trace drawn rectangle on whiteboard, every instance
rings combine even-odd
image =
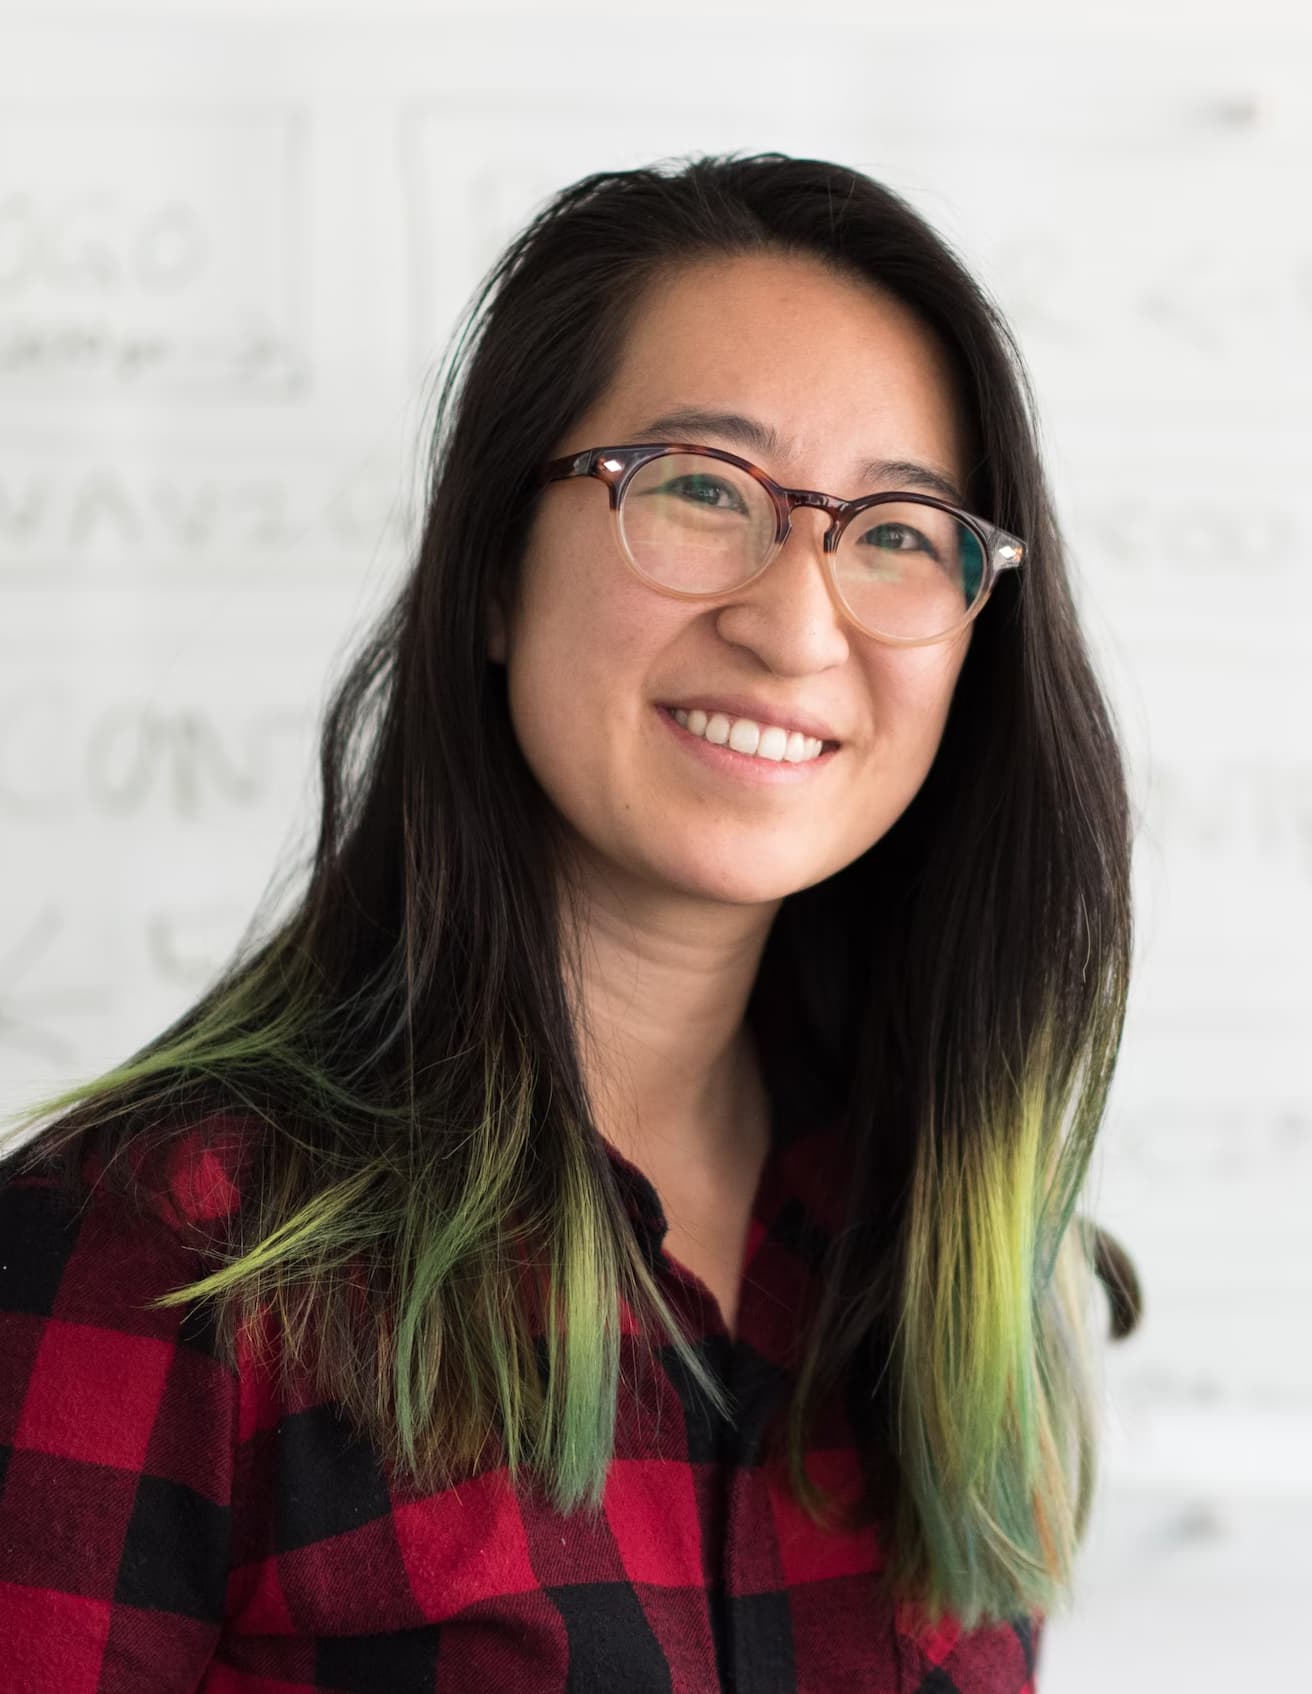
[[[118,406],[136,396],[260,401],[292,395],[304,381],[305,255],[300,210],[307,198],[302,123],[295,107],[232,106],[193,112],[173,105],[63,104],[10,102],[0,121],[0,406],[101,395]]]

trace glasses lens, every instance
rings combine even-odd
[[[973,530],[949,513],[915,502],[887,502],[867,508],[849,521],[834,558],[839,591],[855,619],[868,630],[895,638],[922,640],[945,634],[962,623],[982,590],[985,572],[984,548]]]
[[[627,485],[620,511],[620,528],[629,555],[638,570],[655,584],[683,592],[708,594],[728,590],[752,578],[768,554],[775,537],[775,513],[768,495],[755,479],[734,465],[702,455],[674,454],[655,459],[640,468]]]

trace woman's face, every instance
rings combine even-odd
[[[761,577],[711,602],[678,601],[648,588],[624,563],[602,482],[580,478],[551,484],[541,493],[512,604],[491,610],[489,652],[506,666],[510,712],[525,759],[574,838],[584,866],[647,891],[664,890],[723,903],[767,904],[824,879],[856,859],[889,829],[917,792],[934,758],[970,634],[916,649],[885,646],[846,623],[827,592],[821,542],[826,516],[810,508],[794,511],[790,538]],[[698,260],[651,287],[634,313],[612,384],[554,452],[661,439],[696,440],[749,457],[782,484],[851,496],[908,485],[906,471],[871,476],[870,461],[913,462],[964,490],[963,440],[945,358],[933,337],[901,303],[808,258],[780,254]],[[676,708],[807,732],[827,743],[815,760],[771,762],[696,737],[673,716]],[[695,411],[721,420],[655,428],[653,421]]]

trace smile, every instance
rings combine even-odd
[[[691,734],[719,746],[726,746],[743,755],[775,762],[806,763],[819,757],[825,746],[822,740],[775,725],[765,725],[746,717],[732,718],[721,712],[708,713],[700,709],[687,710],[676,708],[671,712],[676,721]]]
[[[819,779],[839,751],[840,743],[806,735],[802,731],[700,707],[660,705],[656,711],[687,755],[717,775],[751,787],[777,788],[809,784]]]

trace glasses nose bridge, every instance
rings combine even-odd
[[[791,533],[793,512],[800,508],[811,508],[822,512],[830,519],[822,533],[822,545],[825,552],[834,552],[848,503],[840,498],[816,490],[781,488],[784,508],[784,518],[780,540],[781,546]]]

